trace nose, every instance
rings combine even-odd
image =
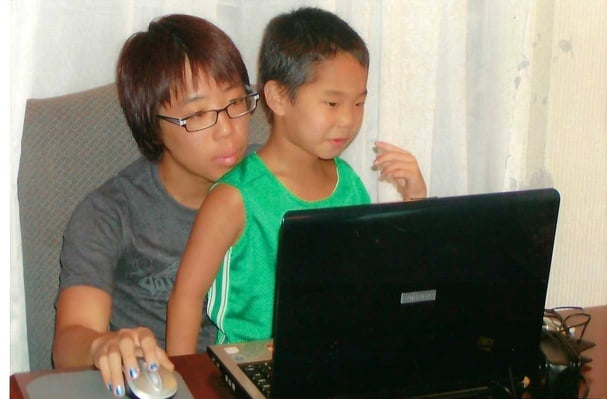
[[[218,113],[218,118],[216,126],[215,133],[216,138],[226,137],[231,135],[234,131],[234,124],[235,120],[228,117],[226,109],[225,109]]]
[[[340,107],[340,110],[338,118],[338,125],[342,127],[350,127],[358,121],[360,114],[360,109],[354,105],[351,106],[344,106]]]

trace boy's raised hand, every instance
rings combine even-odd
[[[427,196],[427,192],[426,185],[417,161],[415,157],[409,152],[398,147],[382,141],[376,141],[375,144],[377,151],[377,155],[374,162],[374,166],[380,171],[380,179],[392,182],[405,201],[424,198]]]

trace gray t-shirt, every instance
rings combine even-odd
[[[177,203],[166,191],[158,175],[158,165],[141,157],[91,193],[77,206],[65,230],[61,258],[60,290],[77,285],[94,286],[107,292],[113,299],[110,330],[143,326],[152,330],[160,346],[165,347],[166,309],[182,253],[185,247],[196,212]],[[206,346],[215,342],[217,331],[205,314],[202,331],[199,337],[198,352],[206,351]]]

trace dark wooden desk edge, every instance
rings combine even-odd
[[[212,362],[206,353],[200,354],[171,357],[177,371],[181,374],[189,389],[195,399],[221,399],[234,398],[232,393],[224,382],[221,374],[219,370]]]
[[[14,374],[10,376],[9,391],[10,389],[10,399],[24,399],[22,394],[21,393],[20,388],[17,382]]]
[[[220,399],[233,398],[231,392],[223,382],[219,371],[213,364],[206,353],[193,355],[178,356],[172,358],[177,370],[182,376],[195,399]],[[607,348],[607,305],[590,307],[585,310],[592,314],[592,319],[585,337],[598,345],[583,354],[593,358],[593,360],[584,370],[584,374],[590,385],[590,398],[607,398]],[[18,379],[19,378],[22,384],[40,375],[49,374],[49,370],[14,374],[10,376],[10,399],[24,399]]]
[[[175,367],[186,383],[192,395],[196,399],[230,399],[234,397],[229,389],[223,382],[222,377],[218,369],[211,361],[206,353],[171,357]],[[10,399],[26,399],[25,393],[21,391],[28,383],[37,377],[54,372],[65,371],[67,370],[42,370],[36,371],[11,374],[9,383],[10,395]],[[72,371],[83,370],[90,370],[90,367],[74,369]],[[113,396],[108,394],[108,399],[113,398]]]
[[[598,399],[599,398],[607,399],[607,305],[602,306],[588,307],[584,310],[590,314],[592,318],[585,334],[584,338],[594,342],[597,345],[581,354],[594,359],[582,369],[589,386],[589,390],[588,398]]]

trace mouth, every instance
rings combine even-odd
[[[330,144],[331,144],[336,147],[341,147],[345,146],[348,142],[349,141],[345,138],[332,138],[334,139],[329,139]]]
[[[223,166],[230,167],[234,166],[242,157],[241,158],[242,151],[233,151],[227,153],[221,154],[215,157],[214,160],[219,164]]]

